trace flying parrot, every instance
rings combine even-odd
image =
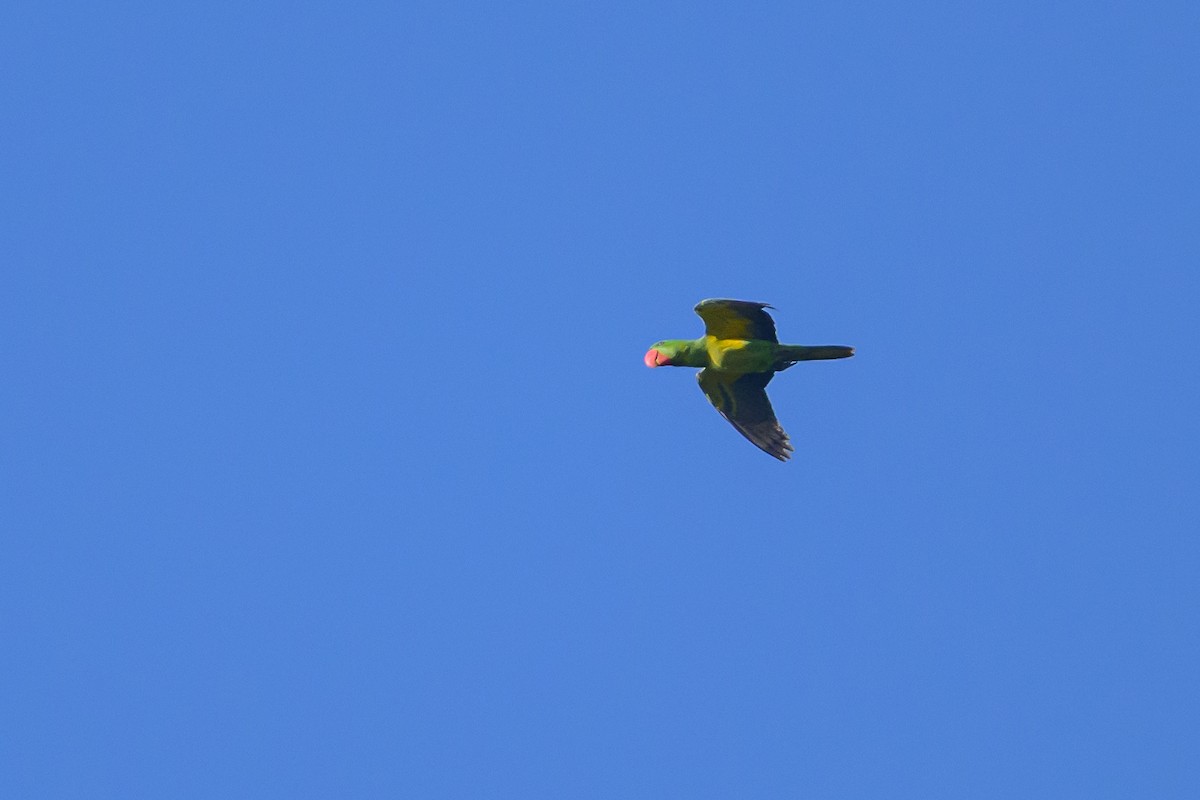
[[[798,361],[847,358],[855,354],[852,347],[836,345],[815,346],[787,345],[778,343],[774,322],[764,309],[772,307],[764,303],[726,299],[706,299],[694,307],[705,324],[705,335],[695,340],[664,340],[653,344],[643,359],[647,367],[670,366],[699,367],[698,380],[701,389],[719,413],[752,443],[779,460],[786,461],[794,449],[777,420],[765,390],[774,373],[788,368]]]

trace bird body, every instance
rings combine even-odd
[[[782,346],[764,340],[746,339],[723,339],[707,335],[695,340],[667,340],[655,344],[648,356],[657,351],[669,359],[649,366],[669,365],[708,368],[723,371],[744,373],[767,371],[778,361],[776,351]]]
[[[679,366],[701,368],[697,376],[701,389],[713,405],[743,436],[775,458],[785,462],[793,450],[789,438],[778,423],[765,390],[774,373],[788,368],[798,361],[846,358],[854,354],[853,348],[837,345],[810,346],[779,344],[773,321],[766,311],[768,304],[726,299],[711,299],[700,302],[694,309],[707,325],[705,335],[695,340],[665,340],[655,343],[645,355],[644,362],[648,367]]]

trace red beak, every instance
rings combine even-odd
[[[657,350],[652,348],[645,354],[644,361],[647,367],[653,368],[665,364],[669,364],[669,360],[660,354]]]

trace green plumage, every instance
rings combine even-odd
[[[747,439],[777,459],[786,462],[793,450],[788,437],[778,422],[764,389],[776,372],[786,369],[798,361],[846,358],[854,354],[853,348],[837,345],[811,346],[779,344],[774,322],[765,309],[771,307],[763,303],[723,299],[709,299],[698,304],[694,311],[705,321],[705,335],[696,340],[666,340],[655,343],[645,356],[647,366],[681,366],[701,368],[697,376],[701,389],[716,409]]]

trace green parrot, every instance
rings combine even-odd
[[[696,340],[666,340],[655,343],[644,356],[646,367],[677,366],[702,368],[697,376],[700,387],[713,406],[747,439],[775,458],[785,462],[794,450],[787,435],[778,423],[765,390],[774,373],[788,368],[798,361],[847,358],[855,354],[853,348],[839,345],[809,346],[779,344],[774,323],[765,309],[772,307],[764,303],[726,299],[706,299],[694,307],[705,324],[705,335]]]

